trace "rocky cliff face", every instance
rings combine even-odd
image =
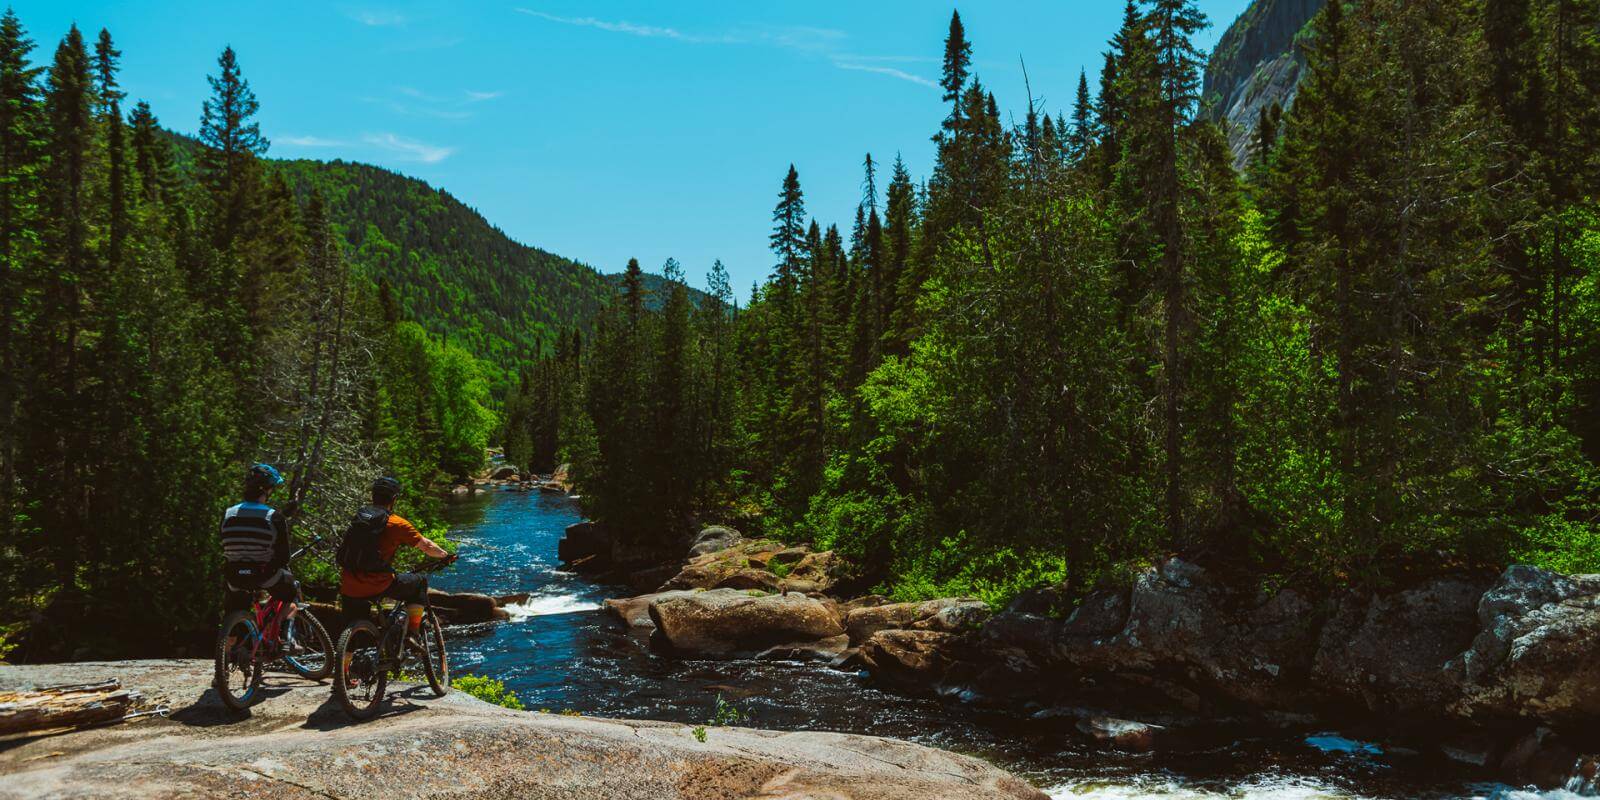
[[[1208,62],[1204,78],[1203,100],[1204,114],[1209,118],[1225,123],[1237,168],[1248,164],[1248,147],[1261,110],[1280,102],[1286,109],[1291,105],[1304,69],[1304,62],[1295,45],[1295,40],[1327,0],[1254,0],[1223,36]]]

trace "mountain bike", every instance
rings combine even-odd
[[[327,631],[308,609],[302,608],[293,618],[288,618],[288,603],[271,597],[263,590],[257,592],[251,609],[232,612],[222,622],[216,639],[214,688],[225,706],[235,711],[242,711],[257,702],[265,665],[281,659],[295,674],[319,682],[330,675],[333,665],[333,644]],[[322,539],[318,538],[291,554],[290,561],[297,559]],[[296,647],[288,647],[286,639],[295,643]]]
[[[441,624],[431,604],[424,601],[421,622],[415,635],[409,631],[407,603],[383,597],[369,618],[351,621],[340,635],[333,657],[333,686],[335,698],[346,713],[356,720],[370,719],[378,713],[390,680],[400,680],[412,658],[420,660],[427,683],[435,697],[443,697],[450,689],[448,658]],[[430,572],[455,561],[450,558],[432,561],[416,571]]]

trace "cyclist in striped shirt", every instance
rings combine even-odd
[[[250,608],[256,591],[265,590],[273,597],[288,604],[288,620],[297,609],[300,598],[299,584],[287,566],[291,548],[286,513],[267,504],[271,491],[284,482],[277,469],[267,464],[255,464],[248,471],[244,482],[243,501],[227,509],[223,515],[220,528],[221,545],[226,562],[224,570],[225,588],[224,613]],[[294,626],[285,626],[285,630],[292,631]],[[293,642],[286,642],[293,652]]]

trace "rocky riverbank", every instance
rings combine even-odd
[[[1140,574],[1127,588],[1094,593],[1077,603],[1048,589],[1028,593],[997,614],[970,597],[906,603],[834,594],[848,570],[833,554],[743,538],[728,528],[709,528],[690,545],[689,557],[661,566],[629,550],[593,524],[582,523],[562,543],[563,559],[620,582],[657,591],[607,603],[607,609],[665,653],[700,658],[754,657],[819,658],[843,668],[865,668],[876,682],[902,692],[936,694],[1056,722],[1084,738],[1122,749],[1197,746],[1248,729],[1357,725],[1406,747],[1435,752],[1498,778],[1548,787],[1592,785],[1600,729],[1600,576],[1565,576],[1521,565],[1497,574],[1458,572],[1420,577],[1384,592],[1309,593],[1292,587],[1273,591],[1224,579],[1195,564],[1173,558]]]
[[[114,676],[174,711],[169,718],[149,717],[119,725],[5,741],[0,747],[0,798],[133,798],[230,796],[244,798],[467,797],[480,798],[849,798],[894,800],[1008,798],[1044,799],[1043,793],[985,762],[891,739],[828,733],[711,728],[701,741],[690,726],[510,711],[456,693],[434,700],[401,685],[391,711],[372,722],[353,726],[332,702],[326,685],[269,675],[267,698],[246,717],[230,716],[207,689],[212,665],[203,661],[133,661],[58,665],[0,666],[0,689],[79,683]]]

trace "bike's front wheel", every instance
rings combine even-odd
[[[385,693],[389,676],[389,669],[382,651],[382,639],[379,627],[367,620],[359,620],[350,624],[342,633],[334,651],[333,666],[333,687],[335,699],[348,715],[357,720],[370,719],[378,713]]]
[[[215,664],[214,689],[225,706],[234,711],[244,711],[256,702],[262,680],[263,665],[256,655],[256,649],[259,639],[253,613],[241,609],[226,616],[219,630],[215,647]]]
[[[443,697],[450,690],[449,666],[442,627],[436,615],[430,609],[422,620],[418,636],[421,651],[419,655],[423,663],[426,677],[430,687],[436,697]]]
[[[288,627],[292,629],[294,642],[301,648],[299,652],[285,657],[285,661],[294,672],[306,679],[317,681],[327,678],[333,672],[334,646],[324,626],[306,609],[302,608],[288,622]]]

